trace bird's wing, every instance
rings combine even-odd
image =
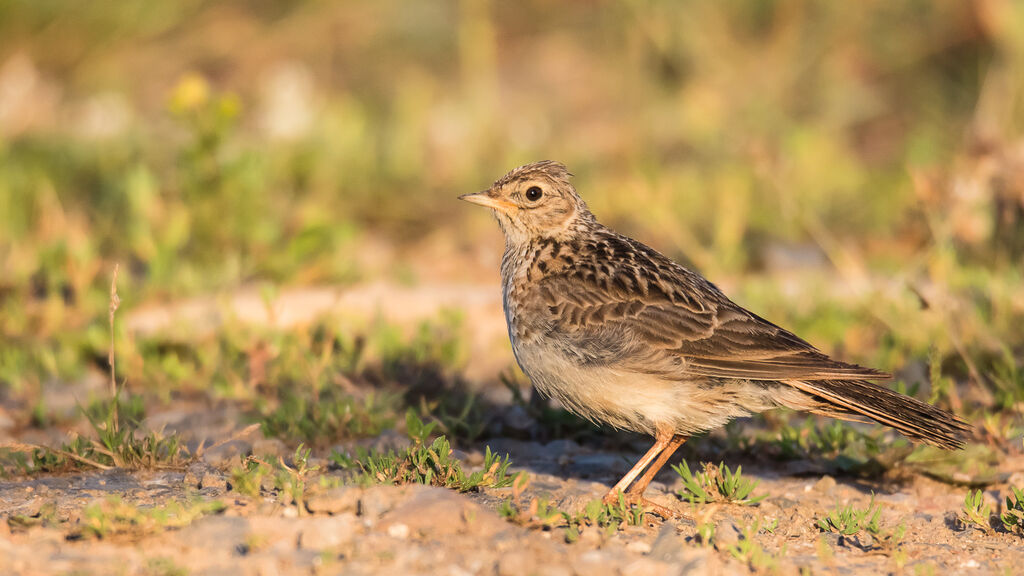
[[[750,312],[728,299],[711,283],[638,242],[617,235],[600,259],[583,257],[570,266],[539,281],[538,288],[550,336],[565,341],[565,351],[575,355],[581,363],[613,365],[635,371],[661,374],[669,378],[696,376],[755,380],[832,379],[888,379],[885,373],[831,359],[794,334]]]

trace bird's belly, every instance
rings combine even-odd
[[[709,386],[700,381],[672,381],[653,375],[621,370],[606,366],[583,366],[575,360],[550,348],[519,346],[516,355],[523,370],[542,394],[556,399],[568,410],[596,423],[653,435],[660,429],[680,434],[693,434],[721,426],[736,417],[745,416],[774,406],[763,388],[745,381],[717,382]]]

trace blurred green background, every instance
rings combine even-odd
[[[541,159],[561,160],[574,172],[576,185],[601,220],[699,269],[744,303],[831,352],[898,372],[933,400],[962,411],[983,408],[1019,415],[1024,401],[1024,215],[1024,7],[1009,0],[794,1],[452,2],[183,1],[179,2],[0,0],[0,391],[32,399],[39,386],[106,368],[108,292],[114,263],[121,264],[120,291],[126,308],[255,286],[353,285],[378,280],[414,286],[432,282],[496,283],[500,236],[492,220],[454,197],[481,189],[514,166]],[[177,349],[142,343],[121,348],[130,387],[186,380],[203,387],[204,362]]]

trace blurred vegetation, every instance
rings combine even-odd
[[[603,221],[697,267],[747,305],[833,353],[897,372],[899,385],[983,423],[980,434],[995,444],[1020,434],[1024,386],[1024,8],[1008,0],[837,3],[806,0],[744,1],[517,2],[351,3],[235,1],[146,4],[0,0],[0,392],[37,406],[41,386],[74,382],[106,366],[107,287],[114,263],[124,264],[120,290],[127,307],[254,285],[344,284],[381,276],[414,282],[402,261],[373,266],[367,243],[385,243],[413,262],[424,239],[449,237],[471,271],[476,244],[496,241],[493,223],[454,201],[456,194],[480,189],[515,165],[547,157],[568,163],[587,202]],[[340,333],[339,322],[291,333],[258,334],[233,327],[183,343],[118,333],[118,353],[129,388],[164,399],[193,390],[253,401],[267,431],[297,440],[371,432],[414,403],[451,416],[446,434],[474,438],[484,431],[471,394],[456,401],[369,399],[336,391],[341,378],[363,378],[354,334]],[[427,385],[452,374],[389,358],[383,345],[376,365],[385,378],[418,378]],[[454,359],[429,336],[406,347],[450,368]],[[317,405],[309,422],[294,421]],[[497,269],[479,275],[494,282]]]

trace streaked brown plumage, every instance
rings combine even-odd
[[[960,448],[970,427],[952,414],[874,383],[890,376],[881,372],[832,359],[799,337],[732,302],[714,284],[641,243],[621,235],[598,223],[569,181],[570,174],[561,163],[546,161],[515,168],[484,191],[461,198],[491,208],[505,233],[506,246],[501,269],[506,320],[517,361],[541,393],[557,398],[566,408],[593,421],[653,435],[657,443],[607,495],[608,500],[625,490],[632,501],[640,501],[649,482],[686,437],[774,407],[786,407],[846,419],[870,419],[894,428],[913,439],[949,449]],[[669,511],[647,503],[664,516]]]

